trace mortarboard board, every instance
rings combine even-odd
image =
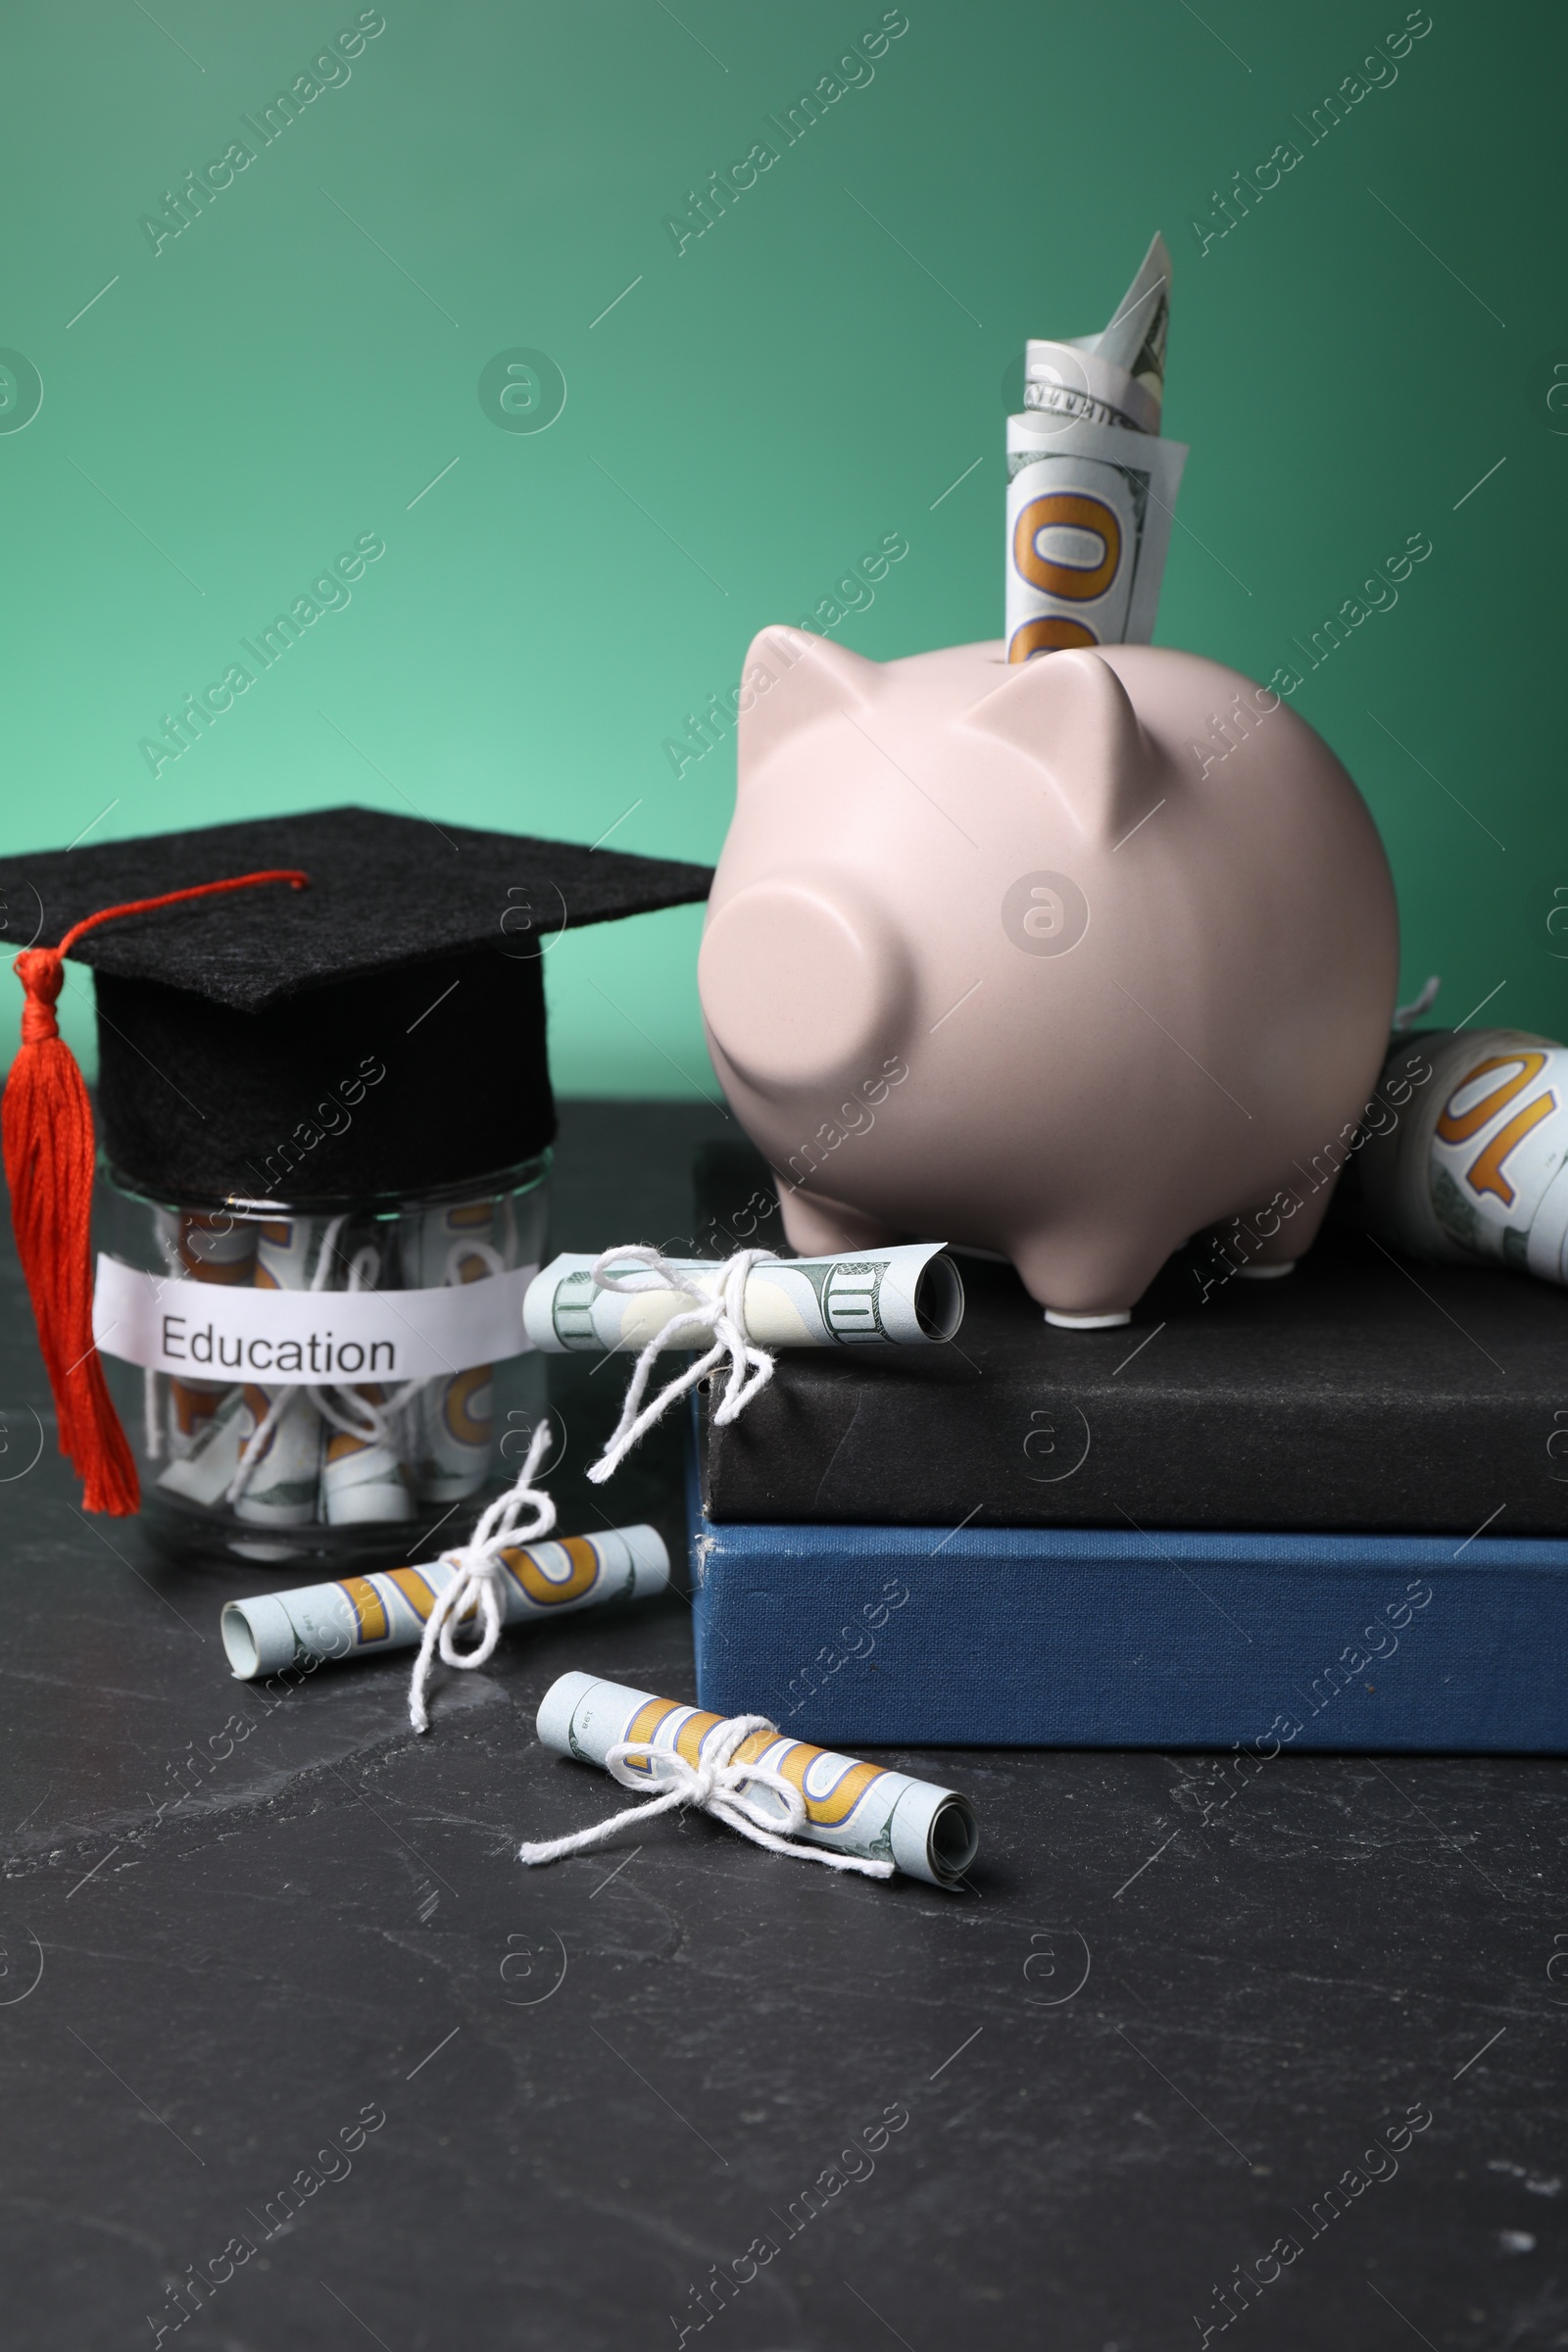
[[[99,1018],[99,1132],[110,1164],[136,1189],[185,1201],[278,1196],[278,1156],[318,1103],[368,1061],[384,1064],[387,1077],[367,1092],[345,1133],[324,1134],[299,1168],[300,1199],[368,1198],[466,1180],[530,1158],[553,1140],[555,1117],[547,1065],[540,950],[564,929],[706,899],[710,868],[347,808],[0,859],[4,935],[13,950],[59,941],[70,927],[101,908],[258,870],[303,869],[310,887],[245,890],[125,917],[91,932],[70,953],[93,968]]]
[[[69,945],[69,955],[94,968],[99,1033],[99,1112],[103,1149],[113,1171],[134,1190],[173,1201],[374,1200],[486,1177],[536,1156],[556,1132],[546,1048],[541,954],[564,929],[706,899],[709,868],[346,808],[0,859],[0,931],[16,951],[52,947],[103,909],[128,909]],[[55,1363],[47,1327],[63,1308],[39,1295],[65,1281],[63,1245],[24,1232],[22,1158],[29,1161],[40,1233],[82,1189],[79,1076],[68,1104],[56,1042],[49,1082],[25,1115],[21,1102],[35,1077],[8,1085],[6,1152],[19,1238],[61,1413],[63,1449],[73,1452],[64,1355]],[[357,1089],[354,1116],[331,1131],[315,1114],[348,1083]],[[52,1025],[30,980],[24,1043],[47,1039]],[[149,909],[137,903],[243,878],[255,884]],[[71,1283],[85,1275],[85,1207],[75,1200]],[[79,1330],[83,1308],[74,1299],[58,1328]],[[78,1178],[56,1173],[74,1151]]]

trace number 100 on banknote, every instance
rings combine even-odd
[[[1036,654],[1079,647],[1151,642],[1175,502],[1187,450],[1182,445],[1146,433],[1028,411],[1008,419],[1006,634],[1008,662],[1024,662]]]

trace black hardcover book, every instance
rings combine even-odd
[[[1066,1526],[1528,1536],[1568,1532],[1568,1293],[1522,1275],[1400,1260],[1368,1235],[1348,1201],[1289,1279],[1256,1283],[1230,1272],[1217,1245],[1198,1243],[1169,1262],[1126,1327],[1096,1333],[1053,1329],[1007,1266],[960,1256],[968,1309],[955,1344],[924,1348],[782,1351],[771,1383],[730,1428],[711,1428],[706,1400],[699,1420],[702,1506],[710,1520],[905,1525]],[[713,1255],[744,1245],[783,1248],[778,1215],[761,1213],[739,1153],[720,1147],[698,1170],[699,1228]]]

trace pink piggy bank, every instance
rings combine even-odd
[[[998,642],[959,646],[881,664],[781,626],[753,642],[739,692],[737,806],[712,888],[698,973],[712,1061],[739,1119],[776,1171],[789,1245],[810,1255],[926,1236],[1005,1254],[1054,1323],[1120,1323],[1169,1253],[1195,1232],[1241,1216],[1247,1272],[1285,1273],[1311,1244],[1386,1050],[1397,977],[1396,916],[1390,871],[1369,811],[1337,757],[1278,696],[1204,658],[1143,645],[1060,651],[1009,667]]]

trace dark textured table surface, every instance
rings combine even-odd
[[[10,1258],[4,1288],[0,1513],[7,1820],[0,2021],[6,2212],[0,2341],[87,2352],[172,2342],[221,2352],[711,2346],[715,2352],[1046,2347],[1046,2352],[1148,2352],[1228,2339],[1266,2352],[1340,2346],[1530,2352],[1568,2344],[1568,1766],[1543,1761],[1283,1756],[1243,1786],[1218,1758],[1146,1753],[896,1752],[889,1759],[970,1791],[985,1837],[970,1891],[873,1884],[762,1855],[706,1820],[660,1821],[623,1848],[525,1873],[514,1844],[591,1822],[622,1799],[603,1777],[541,1750],[531,1721],[548,1683],[577,1665],[683,1698],[695,1695],[683,1599],[509,1638],[489,1670],[442,1682],[430,1738],[410,1735],[406,1659],[323,1671],[281,1701],[229,1680],[217,1633],[220,1599],[277,1580],[160,1567],[125,1525],[85,1522],[51,1452],[30,1467],[45,1392]],[[689,1153],[718,1114],[662,1105],[571,1105],[563,1123],[554,1240],[570,1249],[690,1231]],[[614,1411],[620,1370],[558,1367],[570,1451],[557,1484],[564,1527],[594,1524],[579,1474]],[[638,1456],[611,1490],[614,1515],[679,1527],[675,1438]]]

